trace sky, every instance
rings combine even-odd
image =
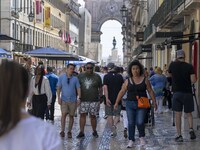
[[[102,58],[105,59],[110,55],[111,55],[111,50],[113,47],[113,45],[112,42],[114,36],[117,42],[116,47],[118,50],[118,55],[120,55],[122,59],[123,52],[122,51],[122,39],[123,37],[121,33],[121,27],[122,25],[117,21],[113,20],[109,20],[107,21],[103,24],[101,28],[101,32],[103,33],[101,36],[102,52]],[[79,3],[83,6],[84,6],[84,1],[82,0],[78,0]]]

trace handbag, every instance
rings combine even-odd
[[[149,99],[146,97],[142,97],[136,96],[136,97],[138,101],[138,108],[150,108],[150,106]]]
[[[135,91],[137,95],[136,98],[138,102],[138,108],[150,108],[150,105],[148,97],[141,97],[138,92],[135,84],[130,77],[131,80],[130,80],[133,84],[135,87]]]

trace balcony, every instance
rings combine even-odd
[[[15,47],[14,50],[18,52],[23,52],[31,50],[33,50],[33,45],[27,44],[15,43]]]
[[[182,18],[175,17],[178,15],[178,11],[177,11],[179,7],[183,4],[185,0],[164,0],[164,1],[160,7],[159,7],[157,11],[151,19],[148,25],[145,30],[144,35],[144,40],[145,40],[154,32],[155,32],[157,27],[159,26],[161,28],[170,28],[174,26],[174,25],[179,23],[181,19],[182,20],[184,19]]]

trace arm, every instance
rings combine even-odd
[[[119,93],[118,94],[115,104],[115,105],[119,105],[118,104],[122,99],[122,98],[126,92],[127,91],[128,81],[127,79],[122,86],[122,87]]]
[[[33,86],[32,88],[34,78],[35,77],[31,78],[30,84],[29,87],[29,92],[27,100],[27,106],[28,108],[31,104],[32,102],[33,90]]]
[[[52,92],[50,86],[49,81],[46,77],[44,84],[45,88],[44,86],[45,92],[46,96],[47,94],[47,100],[48,98],[47,104],[48,106],[51,105],[52,99]]]
[[[57,87],[57,92],[58,104],[61,105],[61,96],[60,98],[61,91],[61,87]]]
[[[191,74],[190,77],[191,83],[194,84],[197,80],[195,74]]]
[[[146,79],[145,82],[146,82],[147,90],[153,102],[153,103],[155,110],[157,110],[157,106],[154,92],[148,79]]]
[[[104,85],[103,87],[105,98],[106,96],[106,105],[109,106],[111,105],[111,103],[108,97],[108,89],[107,85]]]

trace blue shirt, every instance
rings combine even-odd
[[[71,76],[71,78],[68,78],[65,72],[64,74],[63,74],[59,77],[57,86],[60,88],[61,88],[61,100],[67,102],[73,102],[77,101],[77,89],[80,88],[80,84],[78,78],[74,76]]]
[[[49,73],[47,73],[46,76],[48,78],[50,85],[52,93],[52,95],[56,95],[56,88],[58,81],[58,76],[51,72]]]

